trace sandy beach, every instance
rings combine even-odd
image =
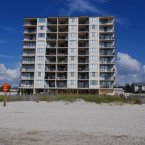
[[[0,103],[0,145],[145,145],[145,105],[132,105],[126,104],[122,105],[108,104],[103,104],[99,105],[94,103],[90,103],[82,101],[72,103],[60,102],[42,102],[38,103],[34,102],[12,102],[7,104],[7,107],[3,107],[3,103]]]

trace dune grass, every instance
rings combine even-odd
[[[61,95],[62,94],[58,95],[48,95],[50,96],[45,95],[29,96],[11,96],[9,97],[8,95],[8,101],[37,101],[35,102],[44,101],[50,102],[53,101],[57,101],[74,102],[79,100],[83,100],[89,102],[93,102],[97,104],[106,103],[117,103],[124,104],[122,103],[135,104],[141,104],[140,98],[136,96],[132,96],[128,97],[128,99],[123,98],[125,97],[117,96],[109,96],[105,95],[101,96],[97,95],[79,95],[65,94]],[[0,96],[0,102],[4,101],[3,100],[3,96]]]

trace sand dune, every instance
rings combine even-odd
[[[73,103],[55,102],[46,103],[48,102],[42,102],[38,103],[32,102],[14,102],[8,103],[6,108],[4,108],[2,103],[0,103],[0,145],[63,145],[124,145],[145,145],[145,105],[108,105],[106,104],[98,105],[94,103],[89,103],[82,101]]]

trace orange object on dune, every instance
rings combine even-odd
[[[4,92],[8,92],[10,87],[11,86],[7,83],[3,83],[2,86],[2,91]]]

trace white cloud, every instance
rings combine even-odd
[[[18,86],[19,74],[19,68],[12,69],[6,68],[4,64],[0,64],[0,84],[4,83],[5,82],[11,83],[9,84],[12,86]]]
[[[145,64],[144,66],[137,60],[133,58],[127,54],[126,53],[122,53],[118,52],[117,54],[116,67],[117,68],[116,75],[116,84],[122,85],[127,83],[140,82],[145,82]]]
[[[59,14],[62,15],[70,15],[74,13],[75,12],[79,12],[84,13],[88,12],[91,13],[95,13],[97,16],[97,14],[101,15],[105,15],[105,12],[98,8],[96,5],[94,6],[93,2],[102,3],[104,3],[108,1],[109,0],[91,0],[93,1],[87,0],[65,0],[67,1],[63,1],[63,2],[65,6],[65,8],[60,9],[60,10]]]

